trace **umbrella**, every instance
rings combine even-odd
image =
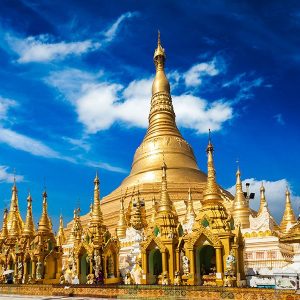
[[[15,270],[7,270],[3,272],[3,275],[7,275],[15,272],[13,271]]]

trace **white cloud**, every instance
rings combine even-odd
[[[105,83],[101,84],[88,84],[83,86],[82,91],[82,95],[77,101],[76,105],[76,109],[78,116],[79,121],[85,125],[88,132],[91,133],[95,133],[100,130],[104,130],[110,128],[116,119],[117,109],[117,93],[121,90],[121,86],[117,84],[112,84]]]
[[[136,12],[127,12],[123,14],[111,25],[111,27],[104,32],[104,36],[106,37],[106,41],[112,41],[116,35],[119,28],[121,24],[124,20],[129,19],[133,17],[138,15],[138,13]]]
[[[0,165],[0,182],[4,182],[11,183],[14,181],[14,177],[18,182],[20,182],[24,181],[24,177],[21,175],[15,175],[12,173],[8,172],[9,167],[8,166]]]
[[[253,178],[243,180],[243,188],[245,192],[245,187],[246,183],[250,183],[250,191],[255,193],[255,199],[250,201],[250,207],[256,210],[259,208],[260,190],[261,185],[262,181],[264,183],[266,199],[268,203],[269,210],[278,222],[280,222],[284,211],[285,205],[285,196],[286,188],[289,187],[291,194],[291,199],[295,214],[298,215],[299,213],[298,209],[300,204],[300,196],[295,195],[293,192],[293,188],[286,179],[281,179],[276,181],[261,180],[261,181]],[[227,189],[234,195],[235,193],[235,185]]]
[[[264,79],[262,77],[254,78],[253,79],[253,74],[241,73],[236,76],[231,80],[224,83],[222,84],[223,88],[232,88],[236,90],[236,94],[233,98],[232,103],[237,103],[241,101],[242,100],[246,100],[254,97],[253,90],[255,88],[260,87],[264,83]]]
[[[47,62],[55,60],[59,60],[63,59],[68,56],[73,55],[80,55],[85,53],[91,51],[98,49],[101,45],[100,43],[89,40],[73,42],[67,42],[63,41],[59,42],[53,42],[49,35],[41,35],[37,36],[31,36],[23,39],[15,37],[7,36],[7,40],[10,46],[19,56],[18,61],[19,63],[40,62]]]
[[[201,85],[203,78],[209,76],[215,76],[219,74],[221,70],[217,67],[216,59],[211,60],[213,61],[200,63],[193,66],[183,75],[185,81],[185,85],[188,87],[196,87],[200,85]]]
[[[4,98],[0,96],[0,122],[1,120],[5,120],[7,119],[7,115],[8,111],[11,107],[13,107],[17,105],[16,101],[15,101],[11,99]]]
[[[70,144],[74,146],[74,148],[80,148],[88,152],[91,148],[91,145],[83,139],[78,139],[67,137],[63,137],[62,139],[66,141]]]
[[[16,149],[31,153],[31,154],[44,157],[53,158],[61,158],[59,154],[60,153],[58,153],[39,141],[18,133],[9,129],[1,128],[0,129],[0,142],[8,145]]]
[[[210,128],[213,131],[217,131],[221,129],[223,124],[227,121],[233,118],[233,109],[228,103],[220,101],[215,101],[209,104],[206,100],[196,97],[192,95],[182,95],[180,96],[174,96],[173,99],[177,120],[179,126],[196,130],[199,133],[207,133]]]
[[[148,117],[150,109],[151,89],[153,78],[146,78],[130,82],[128,86],[106,82],[98,83],[102,77],[98,75],[93,76],[80,71],[69,70],[67,71],[53,73],[46,81],[60,90],[74,106],[78,115],[78,120],[85,126],[87,133],[95,133],[99,131],[109,129],[114,123],[119,122],[128,126],[133,126],[144,128],[148,127]],[[183,94],[173,97],[173,103],[176,114],[178,126],[195,130],[199,133],[206,133],[210,129],[216,131],[220,130],[225,122],[233,118],[233,109],[229,104],[224,101],[214,101],[210,103],[206,100],[189,94]],[[173,72],[175,79],[180,76]]]

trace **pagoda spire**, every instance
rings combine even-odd
[[[171,97],[170,92],[170,85],[165,73],[164,69],[166,57],[165,52],[161,44],[160,33],[158,31],[158,40],[157,47],[154,53],[154,61],[156,72],[154,80],[152,86],[152,95],[150,112],[149,119],[149,127],[146,135],[144,140],[150,139],[155,136],[158,132],[179,137],[182,138],[177,128],[175,120],[175,115],[174,111]]]
[[[62,214],[61,213],[60,218],[59,227],[58,232],[56,236],[56,242],[58,246],[62,246],[65,243],[66,239],[64,231],[63,218]]]
[[[76,209],[74,209],[73,220],[73,224],[68,240],[67,244],[74,244],[76,240],[79,241],[81,237],[83,229],[82,226],[80,216],[80,209],[78,208]]]
[[[95,227],[102,225],[103,221],[103,220],[100,203],[100,181],[98,176],[98,172],[96,172],[96,175],[94,181],[94,197],[92,211],[91,226]]]
[[[130,221],[131,225],[134,229],[139,230],[143,228],[145,224],[145,220],[144,222],[143,217],[142,209],[144,205],[144,201],[141,201],[140,196],[139,190],[138,189],[136,200],[134,200],[132,206],[133,204],[134,209],[132,211],[131,219]]]
[[[8,235],[7,219],[8,217],[8,211],[5,207],[3,218],[3,224],[1,233],[0,238],[0,240],[5,241],[7,239]]]
[[[257,213],[257,215],[260,215],[262,212],[265,206],[267,209],[268,207],[265,195],[265,188],[263,184],[263,182],[262,182],[260,190],[260,205],[259,209]]]
[[[168,213],[172,213],[172,203],[170,199],[167,187],[167,177],[166,173],[167,167],[164,161],[163,160],[162,169],[162,173],[161,192],[161,197],[158,206],[158,213],[164,212]]]
[[[10,206],[10,209],[8,213],[7,222],[9,232],[12,226],[13,220],[16,222],[15,227],[17,226],[20,230],[22,230],[24,226],[24,224],[20,214],[18,202],[18,191],[16,183],[16,178],[14,175],[14,181],[12,189],[12,194]]]
[[[34,232],[34,224],[32,212],[32,198],[30,194],[30,192],[27,198],[27,210],[26,219],[23,232],[23,236],[33,236]]]
[[[290,193],[290,192],[287,186],[286,193],[285,209],[280,226],[281,230],[285,233],[287,233],[292,226],[296,224],[296,218],[291,204]]]
[[[211,140],[211,133],[209,128],[209,138],[208,145],[206,150],[208,159],[207,162],[208,173],[207,174],[207,183],[204,191],[203,198],[203,205],[205,205],[212,202],[216,203],[217,202],[221,202],[221,198],[219,188],[216,182],[216,174],[214,166],[213,155],[214,148],[212,143]]]
[[[124,205],[124,199],[123,195],[121,195],[120,204],[119,220],[117,226],[117,230],[116,228],[118,238],[125,238],[126,236],[126,231],[127,227],[125,214]]]
[[[185,219],[185,223],[187,223],[191,220],[195,220],[196,215],[193,207],[193,204],[191,192],[191,188],[189,188],[188,193],[187,207],[186,212]]]
[[[163,238],[173,238],[176,233],[176,228],[178,224],[178,218],[175,209],[172,204],[168,191],[167,186],[167,171],[166,173],[167,167],[164,161],[163,163],[162,168],[162,173],[161,192],[160,201],[158,202],[158,206],[155,223],[158,228],[160,233]]]
[[[152,208],[151,221],[151,225],[154,226],[157,213],[156,205],[155,196],[153,196],[152,199]]]
[[[46,190],[45,190],[42,195],[43,197],[42,210],[42,214],[39,221],[38,226],[38,232],[41,233],[50,233],[52,229],[50,218],[49,219],[47,208],[47,194]]]
[[[236,224],[240,224],[241,228],[249,228],[250,224],[249,219],[250,214],[249,205],[247,200],[242,189],[241,173],[239,167],[238,168],[236,174],[236,194],[233,203],[232,215]]]

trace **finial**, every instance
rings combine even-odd
[[[209,128],[208,141],[208,145],[206,151],[207,153],[211,152],[215,151],[214,150],[211,140],[211,131]]]
[[[16,171],[15,167],[13,171],[14,181],[14,185],[16,185]]]
[[[160,32],[158,29],[158,46],[161,45]]]

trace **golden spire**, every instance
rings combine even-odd
[[[8,211],[5,207],[3,218],[3,224],[1,233],[0,238],[0,240],[6,240],[8,236],[7,220],[8,215]]]
[[[80,209],[78,208],[76,209],[74,209],[73,221],[73,225],[68,239],[68,244],[73,244],[75,241],[80,239],[82,234],[82,226],[80,217],[79,212],[80,214]]]
[[[163,162],[162,169],[161,195],[157,211],[155,223],[158,227],[160,231],[161,236],[165,238],[173,238],[176,233],[176,228],[178,224],[178,218],[176,212],[174,207],[174,209],[171,201],[169,195],[167,188],[167,176],[166,172],[167,168],[165,162]]]
[[[41,233],[50,233],[52,228],[50,219],[49,218],[47,210],[47,193],[45,190],[42,195],[43,195],[42,213],[40,220],[38,224],[38,232]]]
[[[60,219],[58,232],[56,236],[56,239],[57,245],[61,246],[65,243],[66,239],[64,231],[63,218],[62,214],[61,216],[60,214]]]
[[[193,204],[191,192],[191,188],[189,188],[188,193],[187,207],[186,212],[185,219],[185,223],[187,223],[191,220],[194,220],[196,216],[193,206]]]
[[[214,203],[219,202],[221,202],[221,198],[219,188],[216,182],[216,174],[214,166],[213,155],[214,148],[211,142],[211,133],[209,129],[209,140],[208,145],[206,150],[208,159],[207,162],[208,171],[207,176],[207,181],[203,196],[203,205],[205,205],[212,202]]]
[[[285,233],[287,233],[292,226],[296,224],[296,220],[295,216],[291,203],[290,196],[290,192],[287,186],[286,193],[285,210],[283,216],[280,226],[281,230]]]
[[[145,202],[140,200],[139,190],[138,189],[136,201],[135,199],[132,204],[134,208],[132,211],[131,219],[130,221],[131,225],[134,229],[139,230],[143,228],[145,224],[143,217],[142,210]]]
[[[125,188],[131,186],[146,182],[156,183],[160,182],[161,176],[161,164],[163,152],[165,153],[168,161],[168,175],[173,181],[188,182],[202,182],[206,181],[206,177],[204,173],[199,170],[193,151],[189,144],[182,137],[176,125],[175,117],[170,90],[170,86],[164,71],[165,57],[165,52],[161,45],[160,34],[158,40],[158,44],[154,54],[154,61],[156,68],[156,73],[152,87],[152,93],[149,119],[149,127],[142,143],[136,150],[130,174],[123,182],[121,186]]]
[[[151,225],[154,226],[157,212],[156,205],[155,196],[153,196],[152,201],[152,208],[151,221]]]
[[[161,45],[160,37],[160,33],[158,30],[158,43],[154,53],[154,61],[156,69],[156,74],[152,87],[152,95],[154,95],[161,92],[165,93],[170,94],[170,85],[164,71],[164,65],[166,57],[165,52]]]
[[[259,209],[257,213],[257,215],[260,215],[262,212],[264,208],[264,207],[268,207],[267,202],[265,196],[265,188],[263,184],[263,182],[262,182],[260,190],[260,205]]]
[[[20,214],[18,202],[18,192],[16,184],[16,178],[14,175],[14,183],[12,189],[12,194],[10,208],[8,215],[7,222],[9,232],[12,226],[13,219],[15,219],[17,223],[15,226],[16,226],[21,230],[23,230],[24,224]]]
[[[26,219],[23,232],[23,236],[32,236],[34,233],[34,224],[32,212],[32,198],[30,194],[30,192],[27,198],[27,210]]]
[[[120,207],[119,220],[117,225],[117,229],[116,230],[118,238],[125,238],[126,236],[126,231],[127,227],[125,214],[124,207],[124,198],[122,194],[121,196],[120,203]]]
[[[161,191],[161,196],[158,207],[158,213],[163,212],[172,212],[172,202],[171,202],[167,188],[167,184],[166,171],[167,167],[164,161],[163,160],[162,170],[162,174]]]
[[[241,173],[239,167],[238,167],[236,175],[236,194],[233,203],[232,215],[236,224],[240,224],[241,229],[245,228],[249,228],[250,224],[249,219],[250,214],[249,205],[247,200],[242,189]]]
[[[98,176],[98,172],[96,172],[96,176],[94,180],[94,200],[92,210],[92,212],[91,224],[94,228],[95,226],[97,227],[100,225],[102,225],[103,219],[100,204],[100,181]]]

